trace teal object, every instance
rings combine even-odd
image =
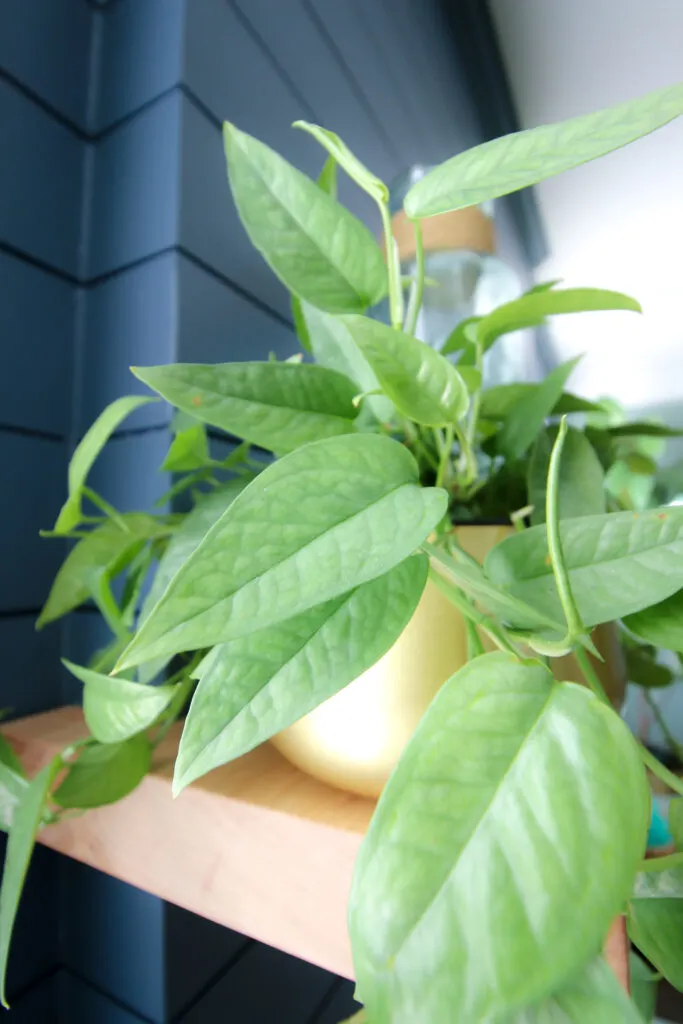
[[[649,849],[661,848],[672,844],[673,838],[669,829],[666,815],[657,801],[653,801],[652,808],[652,813],[647,845]]]

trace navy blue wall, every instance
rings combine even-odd
[[[220,134],[223,118],[262,138],[313,176],[323,163],[315,142],[289,127],[299,116],[332,127],[386,181],[414,163],[433,163],[512,125],[493,125],[465,56],[476,44],[465,21],[452,18],[457,5],[439,0],[7,0],[0,7],[0,123],[4,131],[0,176],[0,319],[3,361],[0,376],[0,466],[6,497],[0,508],[0,564],[9,568],[0,579],[0,641],[4,657],[0,701],[21,715],[78,699],[79,688],[59,672],[59,653],[82,662],[105,638],[97,618],[84,612],[35,636],[32,624],[64,551],[58,543],[38,540],[38,529],[52,523],[63,497],[67,452],[104,405],[121,394],[143,390],[127,371],[131,363],[263,358],[272,350],[287,356],[295,347],[286,293],[245,238],[227,190]],[[16,1021],[204,1023],[230,1018],[237,1024],[332,1024],[353,1012],[352,985],[76,864],[39,851],[21,918],[11,973]],[[158,404],[136,411],[95,466],[92,484],[119,508],[149,507],[168,485],[157,469],[167,444],[168,412]],[[500,251],[523,271],[534,246],[515,205],[502,204],[499,219]],[[377,218],[367,198],[342,179],[341,198],[374,228]]]

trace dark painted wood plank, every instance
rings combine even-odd
[[[168,448],[169,438],[166,429],[143,434],[114,437],[104,450],[93,468],[90,478],[91,486],[121,511],[151,510],[154,503],[170,486],[170,474],[159,471]]]
[[[0,122],[3,131],[2,156],[0,163],[0,193],[3,198],[0,208],[0,240],[73,275],[78,274],[78,255],[81,199],[84,176],[85,145],[68,130],[5,81],[0,81]]]
[[[359,1010],[362,1006],[354,999],[355,983],[344,979],[336,989],[331,1000],[327,1002],[322,1011],[311,1019],[310,1024],[339,1024],[339,1022],[345,1021]]]
[[[60,982],[59,972],[55,971],[23,993],[17,999],[13,999],[10,994],[11,1016],[7,1020],[15,1024],[62,1024],[59,1020]],[[0,1011],[4,1019],[4,1011]]]
[[[253,943],[250,939],[181,908],[167,903],[164,910],[165,932],[166,1012],[167,1019],[175,1020],[211,987],[212,980],[216,979]]]
[[[0,648],[3,654],[3,670],[0,685],[0,707],[8,708],[12,717],[21,717],[61,706],[61,626],[57,624],[47,627],[39,633],[35,632],[35,614],[0,618]],[[11,578],[4,575],[3,597],[7,603],[12,601]],[[61,551],[65,552],[65,546],[60,544]]]
[[[71,425],[73,356],[76,303],[76,290],[72,285],[11,256],[0,252],[0,336],[3,340],[3,368],[0,377],[0,420],[6,424],[56,433],[66,437]]]
[[[183,55],[183,29],[185,4],[180,0],[123,0],[106,7],[101,16],[100,64],[97,82],[92,129],[101,131],[155,98],[180,81]]]
[[[246,954],[211,990],[199,1003],[182,1018],[183,1024],[212,1024],[225,1018],[227,1013],[232,1024],[303,1024],[320,1003],[335,977],[326,971],[264,945],[253,945]]]
[[[0,589],[0,611],[12,611],[39,607],[44,600],[64,552],[64,541],[40,539],[38,530],[52,527],[66,494],[66,447],[65,443],[7,433],[0,431],[0,478],[3,482],[3,500],[0,504],[0,563],[3,567],[3,583]]]
[[[5,3],[0,6],[0,66],[80,127],[85,129],[90,51],[93,11],[84,0],[74,0],[68,3],[55,4],[53,0],[31,0],[23,3]]]
[[[177,255],[169,253],[114,277],[87,291],[86,300],[85,335],[82,365],[82,395],[79,414],[79,434],[83,433],[107,404],[124,394],[150,394],[149,390],[129,371],[132,365],[154,365],[173,361],[176,345],[177,321]],[[125,430],[165,422],[169,419],[169,408],[164,403],[153,403],[136,411],[121,425]]]
[[[222,362],[267,359],[270,352],[275,352],[279,358],[285,358],[300,348],[293,331],[200,267],[181,256],[177,264],[178,282],[178,345],[176,357],[181,362]]]
[[[103,992],[113,994],[142,1017],[163,1024],[165,1017],[163,964],[164,946],[164,905],[157,898],[65,857],[62,863],[60,916],[63,965]],[[86,1008],[100,1005],[93,994],[78,993],[75,998],[75,1017],[69,1020],[70,1024],[109,1020],[96,1014],[78,1016],[77,1008],[82,1015]],[[104,1001],[100,1007],[104,1014],[106,1007]]]
[[[39,1024],[49,1024],[54,1018],[55,1024],[66,1024],[150,1024],[150,1020],[157,1024],[166,1024],[162,1017],[149,1017],[135,1013],[125,1004],[127,991],[124,987],[120,998],[109,998],[105,993],[95,990],[81,978],[75,976],[68,971],[63,970],[58,973],[57,1001],[58,1005],[58,1017],[46,1019]]]
[[[93,279],[174,245],[177,240],[177,215],[179,200],[180,94],[173,93],[105,137],[96,147],[93,171],[88,262],[88,278]]]

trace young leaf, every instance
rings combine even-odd
[[[640,304],[630,296],[618,292],[592,288],[576,288],[561,290],[547,290],[529,293],[498,307],[480,320],[477,328],[478,336],[486,352],[501,335],[542,324],[547,316],[591,311],[626,310],[642,312]]]
[[[471,316],[460,321],[449,335],[441,348],[441,354],[444,355],[465,351],[472,349],[475,343],[475,338],[477,325],[481,322],[482,316]]]
[[[100,415],[89,429],[74,451],[70,462],[68,476],[68,498],[61,510],[53,530],[58,533],[67,533],[79,524],[81,517],[81,492],[93,463],[98,455],[120,423],[137,408],[157,400],[151,397],[125,396],[111,403]]]
[[[132,369],[137,377],[178,408],[191,412],[204,422],[227,431],[269,450],[284,453],[317,439],[353,432],[358,409],[352,403],[357,391],[351,382],[340,374],[320,366],[277,362],[249,362],[211,365],[203,364],[176,364]]]
[[[533,1007],[496,1020],[496,1024],[644,1024],[644,1020],[635,1004],[624,990],[611,967],[600,955],[592,960],[559,988],[557,992]]]
[[[383,574],[414,551],[444,515],[447,499],[445,491],[419,487],[417,465],[407,449],[389,438],[369,434],[324,440],[301,448],[265,469],[235,500],[179,571],[120,661],[119,670],[165,655],[215,645],[278,623]]]
[[[161,468],[169,472],[186,472],[205,467],[210,461],[210,456],[206,431],[202,424],[196,424],[179,432],[175,435]]]
[[[151,726],[172,700],[177,688],[172,685],[148,686],[108,676],[62,659],[63,665],[84,684],[83,705],[85,720],[94,738],[104,744],[117,743],[126,740]]]
[[[560,467],[559,490],[559,509],[561,518],[571,518],[586,515],[604,513],[606,509],[604,482],[604,473],[601,463],[590,443],[582,432],[569,428],[564,445]],[[538,435],[530,456],[528,471],[528,499],[533,508],[531,519],[534,525],[545,522],[545,501],[549,462],[553,444],[557,435],[557,428],[548,428]]]
[[[656,423],[634,421],[606,428],[607,432],[613,437],[628,437],[632,436],[639,437],[668,438],[678,437],[683,435],[683,430]]]
[[[308,329],[312,352],[318,364],[341,373],[354,382],[358,393],[368,394],[366,401],[379,422],[389,422],[394,414],[393,404],[386,396],[370,394],[379,389],[379,383],[375,374],[367,360],[356,343],[343,319],[329,315],[307,304],[303,310]]]
[[[398,638],[413,614],[425,585],[429,560],[420,555],[407,559],[382,576],[280,624],[215,648],[209,657],[187,717],[176,762],[174,785],[176,792],[211,769],[245,753],[304,716],[374,664]]]
[[[655,647],[677,651],[683,651],[683,589],[660,602],[624,618],[624,624],[639,637]]]
[[[386,185],[359,161],[337,134],[319,126],[302,120],[293,122],[293,127],[301,129],[313,136],[316,140],[330,155],[338,165],[342,167],[353,181],[379,204],[387,203],[389,199],[389,191]]]
[[[308,352],[312,352],[308,327],[303,312],[301,299],[294,295],[290,295],[290,302],[291,312],[296,335],[303,349]]]
[[[89,809],[117,802],[134,790],[148,772],[151,764],[152,746],[143,734],[138,734],[123,742],[117,743],[95,744],[84,749],[70,767],[67,775],[53,795],[53,800],[63,808]]]
[[[573,393],[566,392],[561,395],[552,412],[552,416],[561,416],[576,413],[593,413],[602,411],[599,405]]]
[[[630,985],[633,1002],[641,1015],[643,1021],[647,1024],[651,1024],[654,1017],[658,982],[657,976],[636,953],[631,952],[629,958],[629,965]]]
[[[626,648],[624,652],[626,661],[628,681],[649,689],[669,686],[675,679],[673,672],[668,668],[657,663],[655,659],[655,652],[643,647]]]
[[[25,778],[25,773],[20,760],[13,748],[6,738],[0,733],[0,763],[10,769],[16,774]]]
[[[422,218],[463,208],[505,195],[597,158],[654,131],[683,113],[683,84],[678,84],[648,93],[642,97],[598,112],[508,135],[472,148],[442,163],[411,187],[403,206],[410,218]]]
[[[0,766],[0,830],[8,832],[12,825],[16,808],[21,801],[29,784],[22,772],[17,771],[3,762]]]
[[[444,426],[460,420],[467,411],[469,399],[467,388],[456,368],[438,352],[409,335],[368,318],[357,316],[343,317],[343,322],[374,372],[382,388],[403,415],[416,422],[432,426]]]
[[[335,200],[337,199],[337,164],[335,159],[330,155],[326,160],[316,182],[323,192]]]
[[[581,357],[577,357],[557,367],[539,384],[523,398],[519,400],[508,410],[501,429],[496,438],[497,450],[510,461],[518,459],[527,451],[541,430],[545,421],[553,410],[562,394],[566,382]]]
[[[275,273],[292,293],[314,305],[331,313],[362,312],[382,299],[386,293],[387,281],[386,269],[380,248],[366,227],[312,181],[264,144],[226,123],[224,127],[224,142],[231,188],[240,217],[253,245],[260,251]]]
[[[640,951],[678,991],[683,989],[683,869],[679,868],[668,871],[641,873],[636,880],[636,886],[628,908],[628,929],[630,938]]]
[[[61,758],[57,757],[41,770],[24,791],[21,799],[14,809],[14,816],[7,845],[0,897],[0,1001],[4,1007],[8,1008],[6,993],[6,974],[10,943],[19,902],[35,841],[41,822],[49,789],[61,765]]]
[[[107,521],[80,540],[71,550],[58,572],[45,605],[36,624],[37,629],[63,616],[89,599],[91,582],[98,574],[103,573],[110,579],[116,576],[135,556],[148,540],[163,533],[166,529],[157,519],[142,512],[120,516],[126,530],[117,521]]]
[[[358,990],[372,1021],[392,1022],[495,1019],[541,999],[561,985],[595,953],[630,892],[637,865],[643,856],[649,809],[648,786],[636,744],[620,717],[582,686],[556,682],[544,665],[496,652],[471,661],[444,685],[426,712],[383,793],[356,862],[348,913]],[[620,765],[617,783],[613,765]]]
[[[683,581],[683,509],[674,507],[637,514],[626,512],[564,520],[561,525],[562,546],[570,575],[571,585],[584,625],[590,628],[600,623],[627,616],[662,601],[680,588]],[[549,560],[545,526],[536,526],[505,539],[490,552],[485,561],[485,570],[490,579],[516,597],[551,617],[560,618],[561,610]]]

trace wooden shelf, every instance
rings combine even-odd
[[[346,906],[354,860],[375,803],[329,787],[301,773],[268,744],[207,775],[174,800],[171,795],[171,779],[179,729],[159,746],[153,771],[131,795],[119,803],[46,828],[38,838],[43,844],[184,908],[344,976],[353,977],[346,923]],[[59,750],[87,734],[80,708],[69,707],[4,724],[3,729],[32,775]]]

